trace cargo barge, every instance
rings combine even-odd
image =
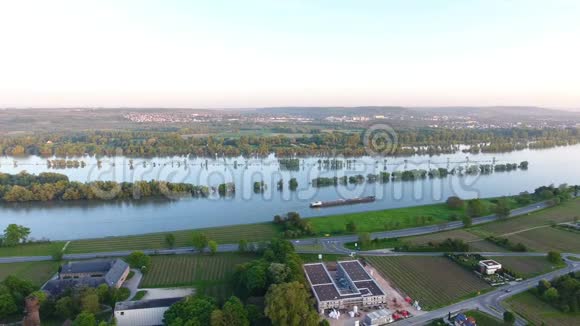
[[[311,208],[317,208],[328,207],[353,204],[373,202],[376,200],[375,196],[368,196],[366,197],[362,197],[350,199],[341,199],[333,201],[321,201],[311,202],[310,205]]]

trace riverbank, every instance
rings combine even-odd
[[[271,222],[246,224],[200,229],[193,229],[145,234],[139,235],[73,240],[66,248],[65,253],[88,253],[118,251],[122,250],[165,249],[170,248],[165,239],[166,234],[172,234],[175,238],[174,247],[186,247],[191,246],[191,235],[193,231],[202,232],[211,239],[221,244],[234,244],[242,240],[254,242],[259,241],[265,241],[278,237],[282,237],[282,228]],[[324,217],[305,218],[311,223],[314,232],[313,236],[325,237],[329,236],[404,229],[413,227],[433,225],[440,223],[458,220],[465,214],[465,205],[461,208],[451,208],[446,203],[431,205],[426,205],[404,208],[355,213],[332,215]],[[33,243],[12,247],[0,247],[0,257],[25,256],[41,256],[52,255],[60,251],[65,245],[65,241],[54,241],[45,243]],[[489,214],[492,205],[498,199],[494,198],[481,199],[486,209],[483,215]],[[514,197],[506,197],[512,209],[523,206],[517,203]],[[346,224],[352,222],[356,225],[356,230],[347,231]]]

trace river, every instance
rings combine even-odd
[[[125,202],[63,202],[4,204],[0,205],[0,229],[12,222],[31,227],[33,239],[48,238],[54,240],[63,240],[136,234],[268,221],[275,215],[295,211],[306,217],[421,205],[445,201],[448,196],[456,195],[462,198],[488,197],[517,194],[523,191],[531,191],[540,185],[580,184],[580,145],[539,150],[528,150],[497,154],[467,154],[460,152],[451,155],[398,157],[377,159],[372,157],[350,158],[351,164],[339,170],[326,170],[318,163],[319,157],[301,158],[299,171],[284,171],[273,155],[263,159],[170,157],[162,158],[130,158],[119,156],[112,158],[101,158],[101,164],[93,157],[70,158],[84,161],[87,166],[80,168],[48,169],[45,158],[33,156],[27,157],[0,157],[0,172],[17,173],[24,170],[35,174],[48,171],[66,174],[72,180],[84,182],[98,180],[131,181],[154,179],[214,186],[224,182],[234,182],[237,186],[235,196],[224,198],[214,195],[209,198],[185,198],[174,200],[160,199]],[[490,163],[494,159],[499,163],[512,163],[529,162],[529,169],[493,173],[489,175],[466,176],[452,175],[448,177],[408,181],[315,188],[308,184],[313,178],[375,173],[409,169],[464,166],[478,162]],[[308,208],[311,201],[358,197],[364,195],[375,195],[378,199],[373,203],[315,209]],[[253,182],[261,180],[267,184],[267,191],[257,194],[253,192]],[[298,191],[289,191],[287,183],[292,176],[299,181]],[[280,192],[275,187],[280,178],[285,180],[284,190]]]

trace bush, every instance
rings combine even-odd
[[[562,257],[560,252],[555,251],[552,251],[548,252],[547,258],[551,263],[556,264],[561,264],[563,261]]]
[[[515,316],[512,312],[508,311],[505,311],[503,315],[503,319],[505,323],[507,323],[511,325],[515,323]]]
[[[453,209],[458,209],[463,207],[464,205],[464,204],[463,200],[456,196],[449,196],[446,202],[447,206]]]

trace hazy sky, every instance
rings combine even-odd
[[[0,0],[0,107],[106,106],[173,107],[239,107],[309,105],[398,105],[417,106],[440,105],[534,105],[556,107],[580,107],[580,0],[307,0],[133,0]]]

